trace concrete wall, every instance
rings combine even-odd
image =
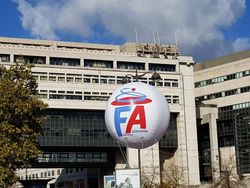
[[[120,47],[111,45],[93,45],[77,43],[69,43],[54,41],[45,41],[20,39],[0,38],[0,54],[10,54],[10,61],[14,62],[14,55],[19,55],[42,56],[46,57],[46,65],[38,65],[32,70],[35,72],[45,72],[49,77],[49,73],[88,74],[102,75],[123,76],[130,74],[135,74],[135,70],[127,70],[117,69],[117,61],[125,61],[145,63],[145,71],[138,71],[139,74],[147,72],[149,67],[149,63],[164,64],[169,64],[176,65],[176,72],[159,72],[163,79],[174,79],[178,80],[178,87],[164,87],[156,86],[164,95],[179,96],[179,103],[173,103],[169,104],[171,112],[179,114],[177,122],[178,138],[178,148],[174,155],[179,166],[187,169],[186,178],[189,185],[199,185],[199,179],[198,155],[197,144],[196,122],[194,96],[193,77],[193,61],[192,57],[186,56],[180,56],[176,59],[157,58],[137,57],[136,53],[129,53],[129,50],[121,52]],[[38,90],[75,91],[90,92],[102,92],[111,93],[120,85],[112,84],[99,84],[77,83],[39,81]],[[106,106],[106,101],[88,101],[83,100],[79,101],[69,100],[57,100],[48,98],[43,100],[49,105],[49,108],[74,109],[100,109],[104,110]],[[141,156],[146,162],[142,164],[144,168],[151,165],[160,170],[159,147],[157,143],[155,146],[141,151]],[[61,66],[49,65],[49,57],[76,58],[80,59],[80,66],[76,67]],[[84,59],[108,60],[113,61],[113,65],[114,69],[83,67]],[[138,163],[137,151],[128,148],[127,154],[131,167],[136,167]],[[124,165],[121,163],[116,166],[118,169]],[[145,77],[150,78],[152,74],[148,73]],[[11,63],[4,63],[8,67]]]

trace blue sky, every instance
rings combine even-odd
[[[139,36],[139,42],[153,43],[152,33],[158,31],[160,36],[160,40],[162,44],[172,44],[177,41],[182,55],[189,55],[193,56],[195,60],[200,61],[243,50],[250,49],[250,1],[240,0],[222,0],[224,1],[210,0],[203,1],[191,0],[187,1],[181,0],[157,0],[153,1],[147,0],[119,0],[115,1],[111,0],[48,0],[0,0],[0,37],[7,37],[30,38],[97,43],[118,44],[122,44],[127,41],[131,42],[135,42],[135,27]]]

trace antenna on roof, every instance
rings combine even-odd
[[[174,34],[175,40],[175,45],[178,46],[177,35],[176,34],[176,30]]]
[[[136,43],[138,44],[139,43],[137,30],[135,27],[135,31]]]
[[[177,50],[178,44],[177,37],[176,32],[177,34],[176,30],[174,34],[175,40],[175,58],[177,58]]]
[[[159,32],[157,28],[157,36],[159,45],[160,45],[160,41]]]
[[[153,30],[153,43],[156,44],[155,33],[154,32],[154,28]]]

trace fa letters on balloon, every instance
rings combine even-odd
[[[121,86],[114,91],[109,100],[105,112],[105,122],[108,130],[111,135],[121,144],[127,147],[134,148],[145,148],[150,146],[154,144],[161,139],[166,132],[168,125],[169,125],[170,113],[167,102],[165,98],[157,89],[152,86],[142,83],[138,82],[134,82]]]
[[[114,113],[115,113],[114,116],[115,127],[117,134],[119,137],[123,136],[121,129],[121,126],[125,126],[126,125],[125,135],[127,135],[131,134],[132,129],[134,125],[139,125],[141,130],[133,130],[136,132],[147,132],[146,127],[146,121],[145,110],[143,105],[138,105],[134,106],[126,106],[116,107]],[[122,115],[125,114],[122,112],[131,112],[131,115],[127,117]],[[129,123],[126,123],[127,122]]]

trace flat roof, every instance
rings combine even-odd
[[[72,42],[59,41],[45,40],[32,39],[20,38],[16,38],[0,37],[0,43],[15,44],[29,45],[42,46],[53,46],[71,48],[79,48],[93,50],[101,50],[116,51],[120,51],[120,46],[118,45],[100,44],[90,43]]]
[[[250,50],[245,50],[240,52],[234,53],[224,56],[220,57],[210,60],[199,63],[198,62],[195,66],[195,71],[196,71],[213,67],[220,65],[221,65],[237,61],[242,59],[249,58],[250,58]]]

